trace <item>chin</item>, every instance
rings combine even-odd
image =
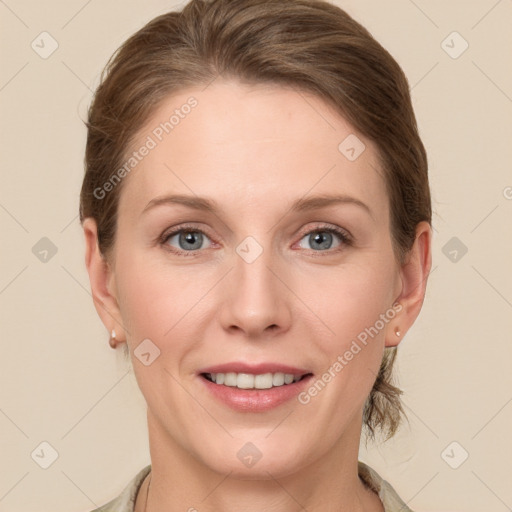
[[[292,443],[288,437],[288,443],[283,436],[271,440],[266,439],[260,433],[259,437],[254,436],[254,441],[250,441],[251,435],[249,434],[242,439],[233,438],[226,443],[215,442],[213,447],[203,447],[201,459],[210,469],[221,474],[230,474],[230,478],[245,480],[268,480],[285,477],[294,473],[307,463],[303,460],[298,460],[297,454],[307,455],[301,451],[301,443]]]

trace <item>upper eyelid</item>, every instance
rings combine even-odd
[[[164,232],[161,236],[161,239],[165,241],[170,237],[175,235],[183,231],[196,232],[200,232],[206,235],[210,238],[214,238],[208,232],[208,230],[198,227],[186,224],[184,225],[179,225],[176,227]]]
[[[326,230],[331,230],[340,231],[347,236],[348,239],[353,237],[347,229],[337,225],[325,222],[320,222],[319,220],[320,224],[316,227],[310,228],[305,228],[299,232],[303,235],[308,234],[312,232]]]

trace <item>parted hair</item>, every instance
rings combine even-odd
[[[98,227],[98,244],[104,259],[109,260],[115,241],[118,204],[124,180],[102,198],[95,193],[125,161],[135,137],[164,99],[174,93],[210,83],[219,76],[249,84],[275,84],[314,94],[332,107],[363,135],[375,143],[389,199],[391,236],[397,261],[403,265],[415,240],[417,224],[424,220],[431,224],[431,203],[426,152],[419,135],[406,76],[397,62],[373,37],[366,29],[341,8],[322,0],[191,0],[179,11],[173,11],[154,18],[124,42],[107,63],[88,111],[84,177],[80,197],[79,213],[81,222],[88,217],[94,218]],[[378,374],[364,407],[363,420],[368,438],[374,438],[377,429],[390,438],[396,431],[404,414],[400,396],[402,391],[393,384],[392,372],[397,347],[387,347]]]

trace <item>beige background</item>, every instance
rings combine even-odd
[[[88,511],[117,496],[136,472],[149,462],[144,400],[129,367],[108,346],[106,332],[94,309],[84,262],[84,243],[77,215],[85,138],[83,120],[102,67],[119,44],[151,18],[172,8],[177,2],[159,0],[47,1],[0,1],[2,30],[0,88],[2,154],[0,200],[2,239],[0,278],[1,341],[0,378],[0,511]],[[420,131],[428,151],[435,217],[434,262],[424,310],[400,347],[398,374],[410,422],[388,444],[362,448],[360,458],[382,473],[414,511],[511,511],[512,338],[512,142],[511,0],[342,0],[335,2],[364,24],[401,64],[410,80]],[[58,248],[45,263],[33,248],[45,236]],[[48,50],[51,42],[42,32],[47,30],[60,46],[45,60],[31,48],[32,41]],[[41,442],[48,442],[59,456],[47,470],[38,465],[52,450]],[[449,242],[454,236],[468,248],[467,254],[455,253]],[[456,30],[470,47],[456,59],[448,55],[462,49],[463,39],[449,35]],[[456,469],[450,468],[460,463],[466,451],[470,456]]]

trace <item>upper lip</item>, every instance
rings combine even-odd
[[[206,373],[242,373],[253,374],[278,373],[290,374],[302,376],[311,372],[307,369],[299,368],[279,363],[274,363],[270,362],[266,363],[250,364],[242,362],[231,362],[227,363],[219,364],[204,368],[198,371],[199,374]]]

